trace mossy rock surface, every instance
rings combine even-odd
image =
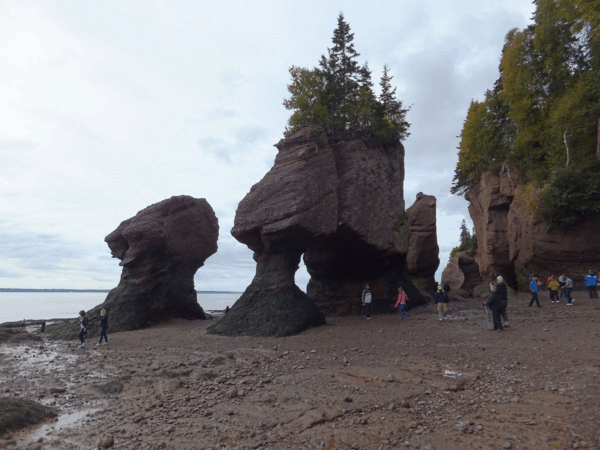
[[[0,398],[0,437],[9,431],[17,430],[40,423],[50,418],[57,416],[57,413],[51,408],[30,400],[11,397]]]

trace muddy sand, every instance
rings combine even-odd
[[[212,321],[176,321],[141,331],[110,334],[108,346],[94,347],[98,337],[88,337],[86,347],[80,350],[78,342],[11,343],[0,346],[0,395],[30,399],[57,408],[58,418],[0,438],[0,448],[39,449],[93,449],[101,447],[120,449],[354,449],[543,449],[600,448],[600,335],[600,300],[589,300],[586,292],[575,292],[576,305],[552,304],[542,292],[542,308],[528,307],[529,295],[521,294],[509,301],[510,328],[502,333],[488,331],[484,308],[476,298],[449,304],[449,320],[439,322],[433,304],[414,310],[404,323],[395,315],[378,315],[367,321],[364,317],[328,318],[328,325],[289,338],[218,337],[204,332]]]

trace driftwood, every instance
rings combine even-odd
[[[24,323],[23,321],[9,322],[1,323],[0,328],[17,328],[25,326],[31,326],[42,325],[45,321],[46,325],[51,323],[66,322],[74,322],[78,319],[76,318],[67,319],[63,318],[58,319],[38,320],[28,320]]]

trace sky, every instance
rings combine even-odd
[[[377,89],[384,63],[390,67],[398,98],[411,108],[407,116],[411,134],[404,142],[406,150],[404,191],[407,209],[420,191],[437,197],[437,228],[441,262],[438,280],[453,247],[458,245],[460,223],[464,218],[471,227],[466,199],[449,194],[461,129],[471,100],[480,100],[498,77],[498,65],[506,32],[529,25],[534,8],[531,0],[484,2],[472,0],[289,1],[273,0],[190,1],[106,0],[99,2],[0,0],[0,237],[0,287],[50,289],[110,289],[118,285],[121,269],[103,238],[144,207],[179,194],[208,199],[220,222],[219,250],[195,274],[196,289],[243,291],[255,274],[252,252],[230,235],[237,205],[272,166],[289,113],[283,106],[291,65],[313,68],[332,45],[331,39],[340,11],[350,25],[361,64],[368,60]],[[302,266],[296,275],[296,283],[304,290],[309,277]]]

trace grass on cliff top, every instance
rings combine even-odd
[[[57,413],[53,409],[30,400],[14,398],[0,398],[0,436],[9,431],[13,431],[37,424],[44,421],[49,418],[56,417]]]

